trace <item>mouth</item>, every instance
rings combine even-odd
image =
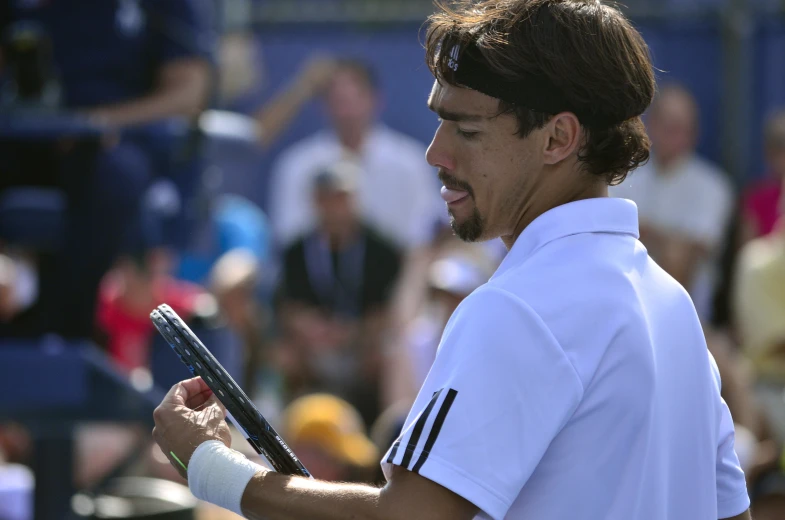
[[[461,181],[444,171],[440,171],[438,176],[443,185],[440,193],[443,200],[447,203],[448,207],[459,203],[473,197],[473,190],[469,184]]]
[[[469,196],[469,192],[461,190],[452,188],[448,188],[447,186],[443,186],[440,193],[443,200],[449,205],[456,204],[468,198]]]

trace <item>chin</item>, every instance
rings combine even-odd
[[[453,215],[450,221],[451,228],[457,237],[461,240],[468,243],[478,242],[487,240],[488,238],[484,236],[485,226],[482,218],[477,211],[468,218],[458,222]]]

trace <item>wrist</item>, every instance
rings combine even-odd
[[[225,446],[222,441],[213,440],[204,442],[197,447],[190,459],[187,471],[189,488],[195,497],[231,511],[242,516],[241,503],[244,492],[249,482],[258,472],[263,471],[263,467],[249,460],[242,454]]]

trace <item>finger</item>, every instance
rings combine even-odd
[[[207,388],[198,394],[192,396],[188,398],[186,402],[186,406],[192,409],[197,410],[205,404],[213,394],[211,389]]]
[[[216,425],[226,419],[226,410],[222,404],[218,401],[217,397],[213,395],[205,404],[206,404],[205,408],[197,413],[197,423],[202,426],[216,427]]]
[[[213,408],[218,415],[222,418],[225,418],[227,414],[225,406],[221,403],[217,396],[213,395],[206,402],[206,407]]]
[[[163,403],[178,406],[186,406],[186,404],[191,397],[199,394],[206,389],[209,389],[206,384],[200,377],[190,379],[180,382],[173,386],[164,398]]]

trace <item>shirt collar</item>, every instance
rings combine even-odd
[[[560,238],[583,233],[604,233],[627,234],[639,239],[638,212],[636,204],[631,200],[609,197],[601,197],[581,200],[558,206],[543,213],[524,229],[492,278],[499,276],[513,266],[521,263],[543,245]]]

